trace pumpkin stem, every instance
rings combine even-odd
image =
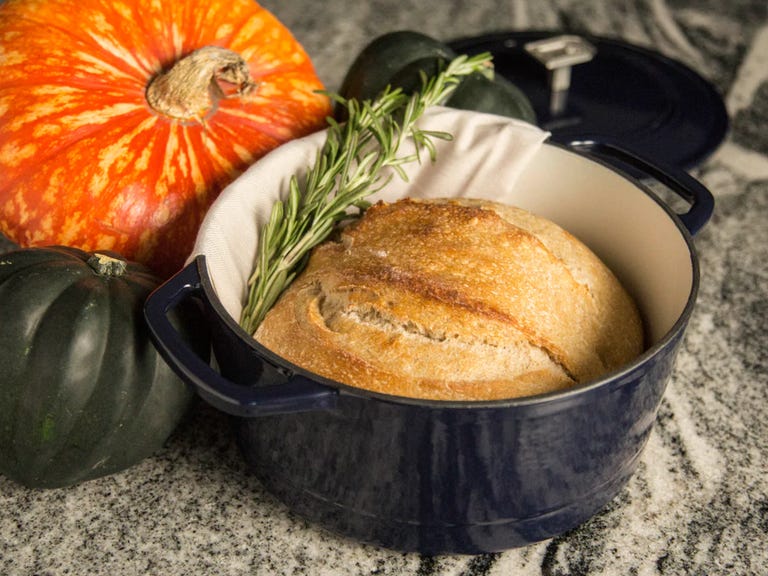
[[[93,253],[86,262],[97,274],[104,276],[120,276],[125,273],[127,266],[127,261],[119,257],[116,257],[101,253]]]
[[[215,111],[218,101],[224,98],[237,97],[250,93],[257,85],[251,79],[247,63],[239,54],[231,50],[215,46],[207,46],[196,50],[176,62],[170,69],[155,76],[147,87],[146,98],[151,108],[160,114],[183,121],[194,121],[202,123],[206,117]]]

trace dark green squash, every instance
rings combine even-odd
[[[438,59],[449,61],[456,56],[455,52],[445,44],[424,34],[408,30],[400,30],[381,35],[373,39],[356,57],[346,74],[339,92],[341,96],[360,100],[373,99],[385,89],[395,75],[409,65],[419,60]]]
[[[388,86],[402,89],[407,95],[421,88],[421,75],[434,76],[458,55],[448,45],[419,32],[402,30],[384,34],[376,38],[363,49],[353,62],[346,74],[339,93],[342,97],[360,100],[374,99]],[[455,108],[496,114],[519,119],[532,123],[536,122],[535,112],[527,96],[518,88],[498,74],[492,80],[480,74],[475,74],[464,79],[443,105]],[[344,107],[337,107],[336,120],[343,120]]]
[[[536,114],[530,101],[518,87],[504,78],[498,75],[492,80],[480,74],[473,74],[465,79],[448,99],[446,105],[453,108],[496,114],[526,121],[535,125],[536,119]]]
[[[111,474],[132,466],[159,450],[187,412],[193,397],[192,392],[172,371],[153,347],[143,316],[143,302],[159,282],[146,268],[109,253],[91,253],[64,247],[22,249],[0,255],[0,473],[28,487],[60,487]],[[174,320],[198,350],[204,351],[206,335],[192,336],[193,310],[187,310]]]

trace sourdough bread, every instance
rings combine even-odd
[[[625,364],[643,352],[643,328],[635,303],[609,269],[581,242],[555,224],[516,207],[469,199],[423,200],[406,199],[369,208],[363,218],[314,250],[304,271],[283,294],[254,335],[260,343],[296,365],[348,385],[399,396],[445,400],[485,400],[518,397],[563,389],[596,378]]]

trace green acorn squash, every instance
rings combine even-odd
[[[424,34],[408,30],[399,30],[376,37],[359,53],[347,71],[339,92],[340,96],[360,100],[374,99],[388,86],[402,89],[407,95],[421,88],[421,75],[433,76],[446,66],[457,55],[450,46]],[[443,104],[448,107],[496,114],[519,119],[532,123],[536,123],[536,114],[527,96],[517,87],[499,74],[490,79],[480,74],[475,74],[463,80],[452,95]],[[336,110],[336,119],[342,122],[345,108],[339,106]]]
[[[187,412],[194,395],[190,389],[175,375],[153,347],[143,316],[143,301],[160,282],[145,267],[108,253],[89,253],[68,247],[25,248],[0,255],[0,473],[21,484],[36,488],[61,487],[122,471],[159,450]],[[205,351],[205,334],[192,335],[193,310],[187,309],[174,320],[198,351]]]
[[[359,100],[373,99],[389,85],[396,74],[412,63],[432,59],[449,61],[457,56],[451,48],[439,41],[424,34],[408,30],[399,30],[381,35],[373,39],[357,56],[348,70],[341,86],[340,95],[346,98],[355,98]]]

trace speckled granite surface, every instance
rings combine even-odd
[[[696,238],[703,273],[699,299],[655,428],[637,473],[623,491],[602,513],[571,533],[527,548],[477,557],[425,557],[376,549],[330,535],[293,516],[247,473],[234,446],[224,417],[201,404],[161,453],[126,472],[65,490],[31,491],[0,478],[0,576],[117,575],[411,575],[415,576],[588,575],[768,575],[768,337],[764,328],[768,312],[768,130],[768,5],[763,1],[620,0],[463,1],[361,0],[357,2],[281,2],[270,0],[263,3],[291,28],[310,53],[324,82],[335,89],[354,54],[376,33],[409,27],[446,39],[505,29],[563,29],[618,36],[682,60],[713,81],[724,96],[732,119],[732,132],[719,151],[695,172],[718,199],[714,218]]]

